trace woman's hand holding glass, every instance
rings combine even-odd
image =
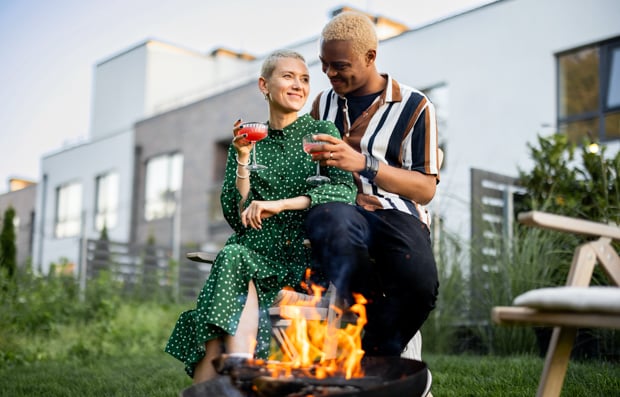
[[[235,122],[233,130],[233,138],[232,143],[236,151],[237,155],[237,160],[239,164],[244,165],[249,165],[250,156],[253,145],[253,143],[246,139],[246,134],[239,133],[242,124],[242,120],[240,119]]]
[[[236,136],[232,139],[238,154],[240,154],[239,149],[241,145],[248,146],[252,153],[252,162],[246,165],[246,169],[253,171],[258,171],[268,168],[265,166],[257,163],[256,158],[256,150],[255,146],[257,142],[267,137],[268,133],[268,126],[266,123],[256,122],[249,122],[241,123],[241,120],[238,120],[233,131]]]

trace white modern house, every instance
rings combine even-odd
[[[183,105],[183,101],[191,101],[195,94],[227,88],[219,82],[229,82],[247,70],[253,58],[236,54],[232,56],[224,51],[211,54],[203,54],[154,40],[147,41],[96,64],[95,70],[90,138],[87,142],[46,155],[41,160],[41,176],[37,192],[36,206],[37,220],[34,229],[33,263],[44,272],[54,263],[65,260],[69,263],[78,264],[83,251],[80,245],[84,238],[98,238],[105,224],[109,240],[130,242],[130,231],[134,170],[134,123],[163,111],[166,107]]]
[[[537,134],[548,135],[555,131],[565,132],[574,137],[585,136],[590,129],[594,138],[611,146],[610,155],[619,149],[620,139],[620,2],[612,0],[583,1],[573,0],[502,0],[413,30],[382,43],[378,58],[380,65],[400,80],[427,92],[437,106],[440,120],[440,140],[444,145],[446,160],[438,195],[431,208],[444,219],[446,227],[460,235],[468,236],[470,225],[470,169],[480,169],[517,177],[517,169],[529,170],[532,166],[526,147],[526,143],[535,143]],[[585,108],[574,106],[584,94],[578,90],[579,83],[569,83],[581,79],[593,82],[591,103]]]
[[[378,56],[378,69],[391,73],[397,80],[426,92],[437,107],[440,139],[446,155],[437,195],[429,209],[442,220],[443,228],[468,240],[471,236],[472,176],[473,170],[483,170],[512,177],[531,167],[526,144],[535,142],[537,135],[561,131],[576,139],[587,134],[608,145],[612,155],[620,147],[620,2],[616,0],[498,0],[472,10],[405,31],[398,35],[381,41]],[[34,266],[44,269],[64,256],[77,264],[80,256],[79,238],[98,238],[105,223],[111,241],[134,241],[132,222],[144,214],[144,193],[136,199],[135,191],[147,191],[137,171],[146,167],[136,163],[135,126],[143,131],[141,137],[145,141],[158,139],[157,131],[165,131],[167,140],[179,125],[185,138],[197,139],[196,124],[189,119],[210,120],[212,129],[227,131],[230,120],[218,120],[211,112],[218,112],[224,99],[239,102],[257,100],[246,95],[230,98],[230,94],[253,91],[249,87],[256,79],[261,58],[221,51],[205,55],[153,40],[149,40],[96,65],[90,141],[86,143],[44,156],[41,165],[42,172],[37,193],[33,256]],[[318,60],[318,42],[313,39],[289,46],[304,53],[310,66],[312,97],[330,86]],[[217,159],[217,150],[208,149],[214,155],[203,164],[184,164],[183,168],[209,166]],[[195,206],[184,203],[185,218],[193,219]],[[163,140],[159,147],[150,148],[149,156],[166,152]],[[186,141],[174,150],[201,146]],[[201,246],[209,245],[209,241],[191,241]],[[202,190],[199,199],[209,200]],[[217,137],[211,144],[222,146]],[[189,186],[176,186],[185,191]]]

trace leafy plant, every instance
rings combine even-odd
[[[423,352],[444,353],[450,353],[467,350],[470,342],[461,334],[462,330],[467,329],[467,290],[464,276],[462,272],[461,266],[467,254],[457,236],[450,235],[446,232],[440,234],[440,240],[434,243],[438,246],[436,258],[439,282],[439,294],[435,309],[430,314],[421,331],[423,338]]]
[[[534,164],[531,171],[519,170],[519,184],[528,191],[516,204],[516,212],[538,210],[601,222],[620,223],[620,151],[613,157],[606,156],[607,147],[601,144],[599,152],[590,152],[586,140],[580,147],[570,142],[565,134],[555,134],[548,137],[538,137],[538,146],[527,144]],[[503,249],[496,280],[489,288],[488,307],[484,310],[489,310],[494,305],[509,305],[516,296],[530,289],[565,284],[574,249],[579,245],[587,241],[588,237],[534,228],[516,224],[512,244],[509,249]],[[483,337],[494,352],[504,354],[527,351],[528,340],[532,333],[530,329],[517,327],[493,327],[482,332]],[[596,355],[608,355],[615,350],[617,355],[618,338],[613,331],[593,330],[590,336],[596,340],[599,351]],[[600,269],[596,268],[593,279],[593,284],[603,284],[608,282]],[[523,330],[529,333],[524,335]]]
[[[15,211],[13,207],[9,206],[4,213],[2,230],[0,233],[0,274],[3,269],[8,278],[12,278],[15,272],[17,265],[17,261],[16,257],[17,253],[15,241],[16,241],[15,227],[14,226]]]
[[[600,145],[600,152],[591,152],[586,140],[580,147],[570,142],[565,134],[555,134],[548,137],[537,136],[539,147],[527,144],[535,167],[529,171],[519,170],[519,184],[527,189],[527,193],[518,210],[526,210],[531,209],[547,211],[559,214],[583,218],[595,221],[620,223],[620,151],[610,158],[606,156],[607,146]]]

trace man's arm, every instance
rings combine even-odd
[[[435,175],[394,167],[384,163],[379,163],[379,168],[373,182],[384,190],[410,199],[422,205],[428,204],[435,195],[437,180]],[[317,154],[313,154],[313,160],[318,160],[324,165],[337,167],[346,171],[357,172],[363,171],[366,167],[366,160],[364,155],[358,152],[342,140],[326,134],[318,134],[317,138],[326,143],[316,148]]]

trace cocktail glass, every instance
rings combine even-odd
[[[246,122],[241,124],[237,134],[246,134],[245,139],[253,143],[252,152],[252,162],[245,167],[251,171],[259,171],[268,168],[264,165],[258,164],[256,158],[256,142],[257,142],[267,137],[268,133],[268,126],[266,123],[258,122]]]
[[[316,186],[324,184],[330,182],[330,177],[320,175],[320,165],[317,161],[316,174],[307,178],[306,181],[308,184]],[[310,154],[310,150],[314,147],[325,143],[314,139],[312,134],[308,134],[303,137],[303,148],[304,152]],[[312,152],[315,153],[323,153],[321,152]]]

